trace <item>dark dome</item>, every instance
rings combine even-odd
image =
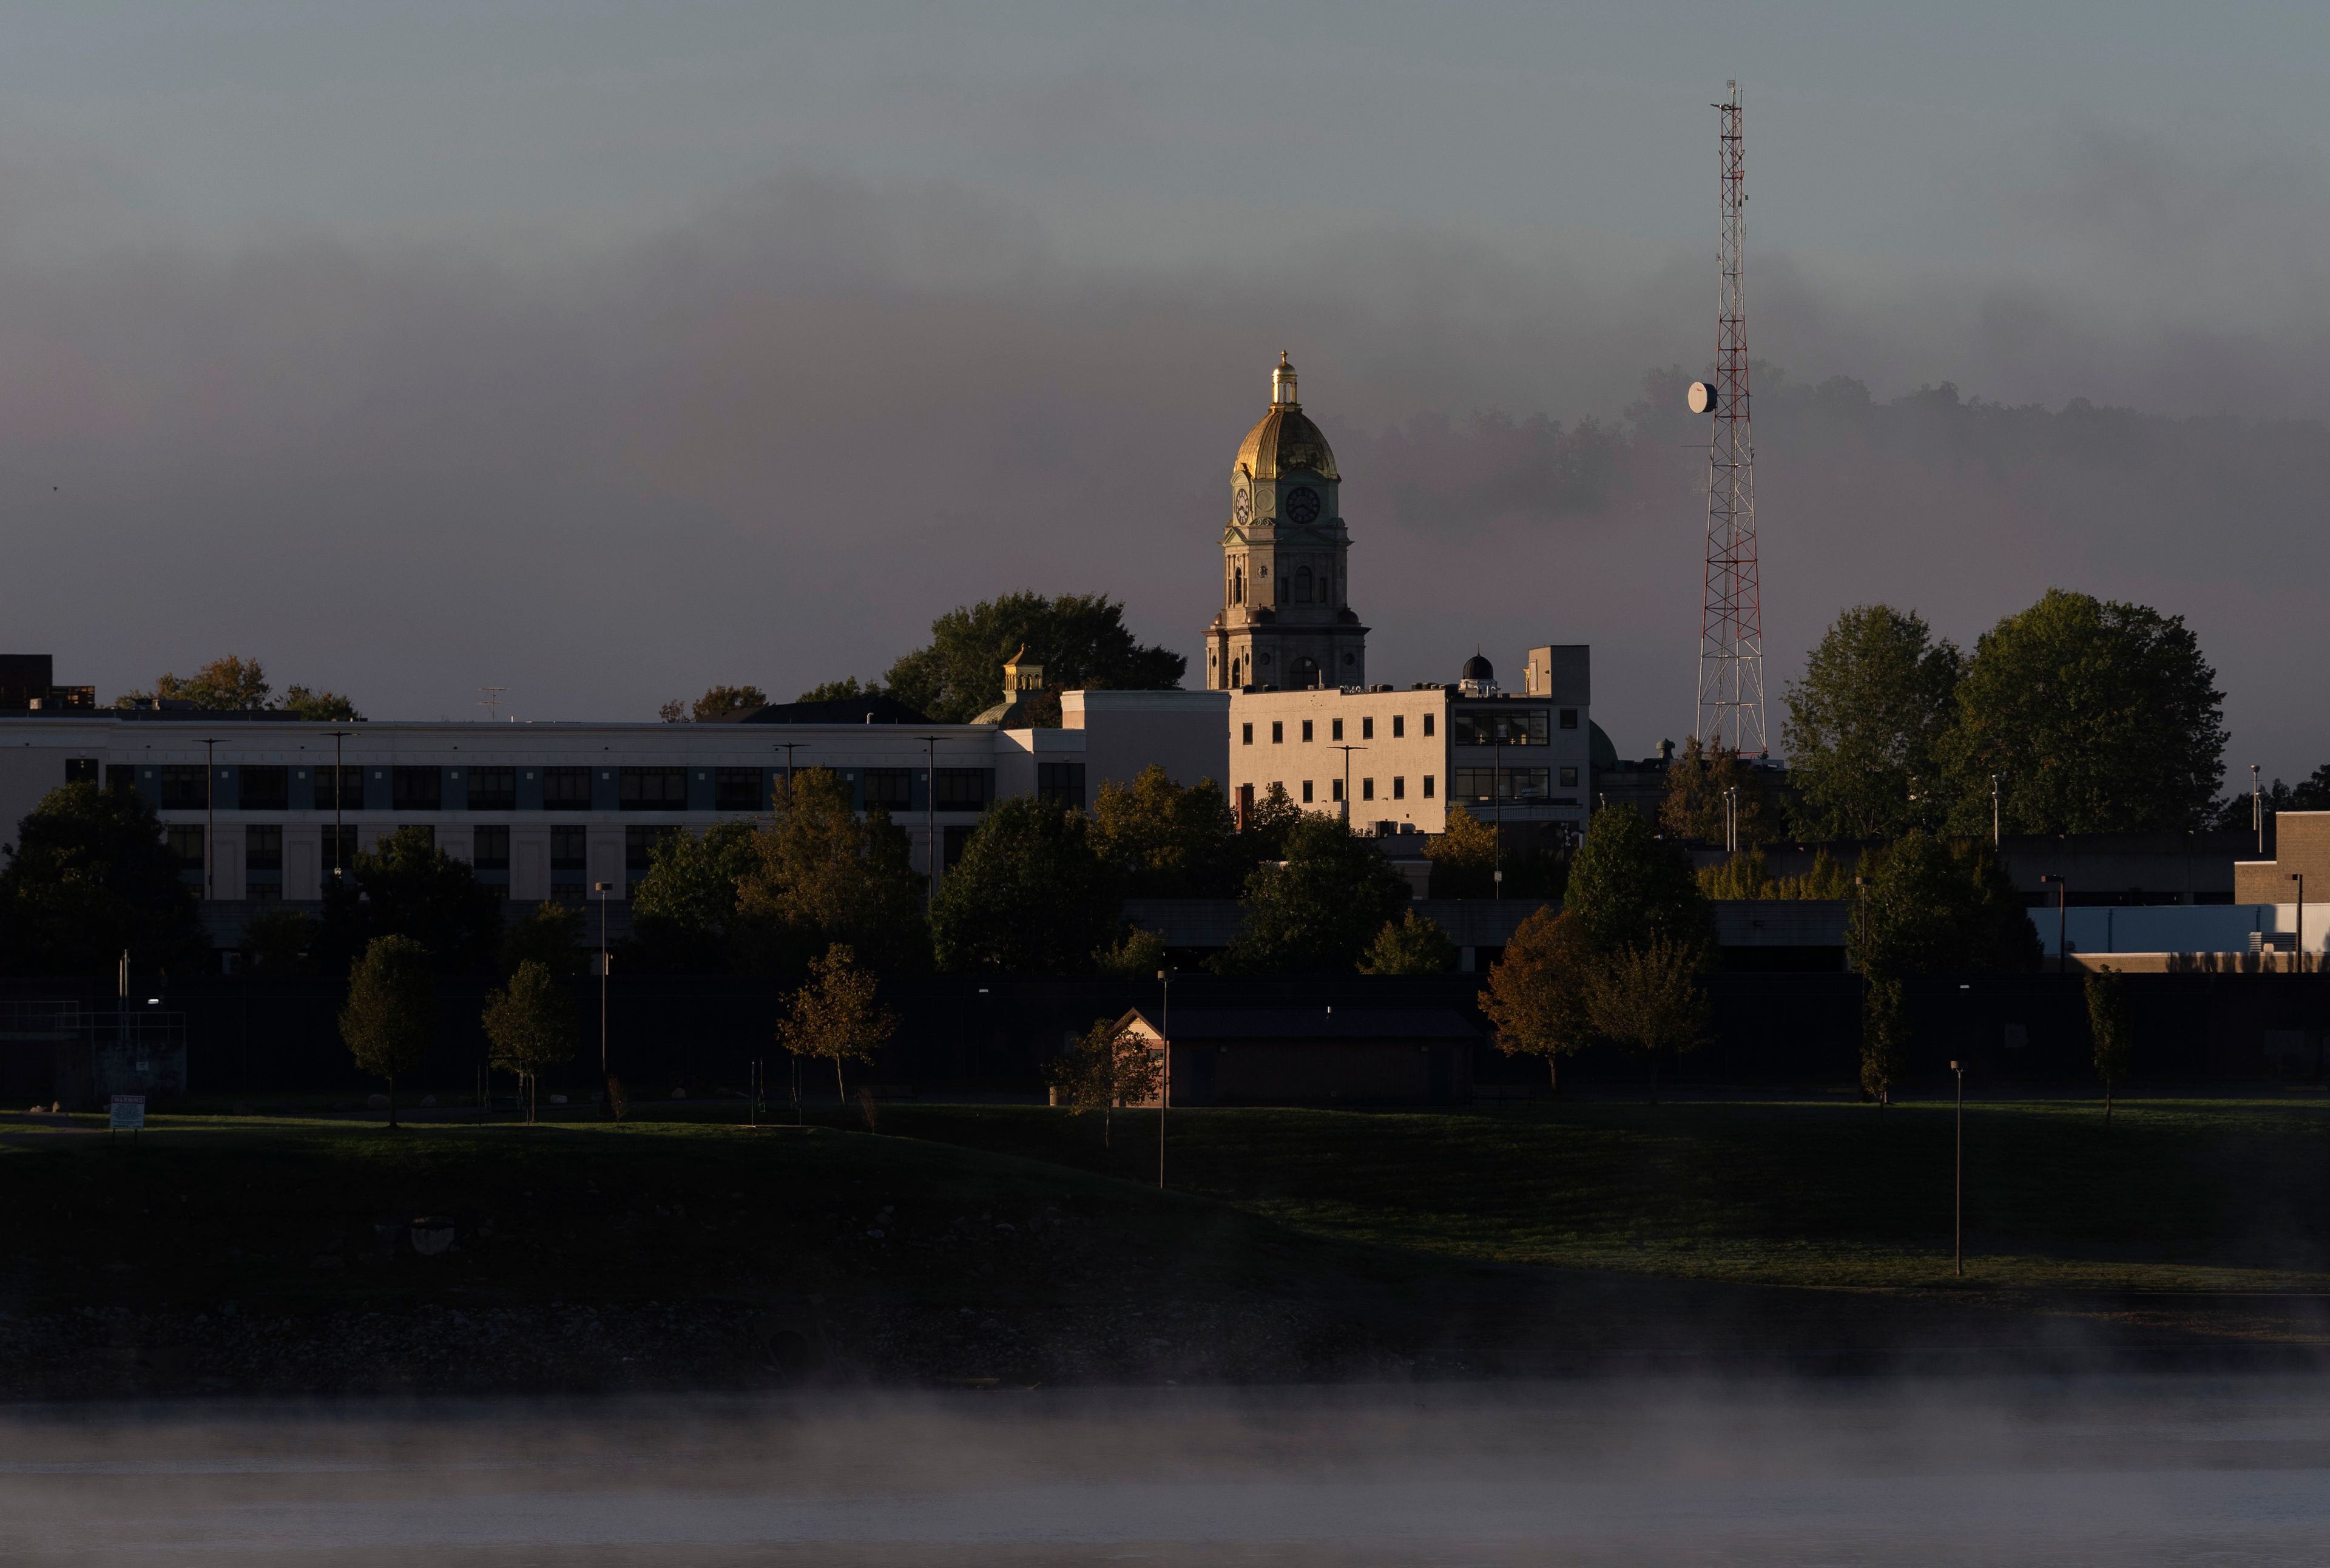
[[[1467,681],[1489,682],[1494,680],[1494,673],[1492,662],[1477,652],[1467,660],[1463,667],[1462,679]]]

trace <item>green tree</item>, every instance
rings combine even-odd
[[[1433,898],[1485,898],[1494,895],[1493,875],[1498,858],[1495,831],[1463,807],[1452,806],[1446,811],[1444,831],[1426,843],[1424,852],[1431,863],[1429,891]]]
[[[1700,869],[1696,876],[1701,893],[1710,900],[1839,900],[1853,896],[1852,874],[1845,863],[1829,857],[1824,849],[1816,852],[1811,868],[1797,876],[1777,878],[1771,876],[1766,856],[1761,850],[1742,850],[1722,863]]]
[[[1125,896],[1146,898],[1218,898],[1235,895],[1241,872],[1235,854],[1236,824],[1225,794],[1210,778],[1186,788],[1174,784],[1160,765],[1151,765],[1128,785],[1109,780],[1102,783],[1095,800],[1091,835],[1094,851],[1118,875]]]
[[[1246,914],[1240,930],[1216,966],[1228,973],[1291,974],[1352,972],[1382,926],[1402,913],[1409,898],[1407,883],[1367,840],[1353,836],[1337,818],[1308,813],[1286,833],[1283,864],[1263,864],[1249,875],[1242,901]]]
[[[1161,1052],[1127,1024],[1098,1018],[1065,1056],[1047,1066],[1047,1081],[1058,1090],[1074,1115],[1094,1110],[1101,1112],[1104,1148],[1111,1145],[1111,1115],[1114,1107],[1137,1104],[1157,1097],[1162,1081]]]
[[[625,969],[645,972],[718,973],[734,967],[738,960],[740,888],[755,866],[755,828],[749,822],[728,820],[713,824],[699,835],[678,832],[664,835],[653,845],[649,870],[631,893],[632,936],[625,949]]]
[[[689,706],[676,698],[660,706],[658,715],[666,722],[707,722],[719,719],[731,713],[749,711],[768,705],[769,698],[759,688],[748,684],[740,686],[715,685],[709,688]]]
[[[1653,937],[1643,945],[1626,947],[1596,960],[1586,968],[1586,1013],[1596,1034],[1643,1054],[1650,1066],[1650,1102],[1657,1104],[1658,1069],[1662,1054],[1682,1054],[1706,1043],[1710,1008],[1696,976],[1704,951],[1691,945]]]
[[[362,717],[350,698],[327,690],[312,689],[303,685],[294,684],[287,688],[281,698],[275,706],[277,710],[292,713],[301,720],[312,722],[355,722]]]
[[[2114,1089],[2127,1076],[2134,1032],[2133,1010],[2122,974],[2106,965],[2085,975],[2084,992],[2090,1023],[2095,1069],[2105,1090],[2105,1126],[2109,1126]]]
[[[1095,953],[1095,966],[1101,974],[1130,978],[1151,978],[1166,967],[1167,948],[1162,934],[1136,927],[1128,929],[1117,946]]]
[[[1063,594],[1053,598],[1024,591],[948,612],[933,623],[931,643],[897,660],[884,679],[886,693],[939,722],[964,722],[995,704],[1000,692],[1003,663],[1024,646],[1028,660],[1043,666],[1049,692],[1080,689],[1178,689],[1186,670],[1187,658],[1162,647],[1140,645],[1122,622],[1122,605],[1101,594]]]
[[[1862,1009],[1862,1035],[1860,1079],[1862,1094],[1880,1106],[1890,1105],[1890,1093],[1905,1071],[1909,1031],[1905,985],[1899,978],[1872,974],[1865,983]]]
[[[969,840],[960,862],[942,879],[931,913],[936,962],[942,971],[1051,974],[1085,974],[1093,969],[1095,953],[1111,943],[1120,901],[1110,870],[1094,853],[1084,813],[1024,795],[1001,801],[989,810]]]
[[[1986,843],[1965,841],[1952,845],[1916,831],[1879,851],[1871,851],[1861,861],[1865,880],[1848,936],[1848,954],[1859,972],[1892,977],[1949,973],[2027,972],[2037,968],[2041,944],[2018,891]]]
[[[584,946],[587,936],[584,911],[570,905],[545,899],[526,917],[510,925],[503,935],[500,949],[500,968],[508,974],[531,963],[555,977],[571,978],[582,974],[586,968]]]
[[[838,942],[810,963],[808,978],[794,992],[778,1024],[777,1034],[781,1047],[796,1055],[833,1060],[838,1097],[846,1103],[847,1094],[842,1065],[848,1060],[872,1061],[897,1028],[897,1018],[879,1002],[877,978],[858,965],[851,947]]]
[[[128,707],[146,701],[184,702],[205,711],[285,711],[313,721],[353,721],[361,717],[346,697],[295,684],[287,689],[281,698],[270,700],[273,690],[260,662],[230,654],[204,665],[193,677],[182,678],[167,673],[158,678],[151,693],[132,691],[116,699],[115,707]]]
[[[436,998],[430,957],[421,943],[410,936],[392,933],[372,939],[351,974],[347,1000],[338,1018],[339,1031],[360,1071],[386,1080],[390,1127],[397,1126],[394,1096],[396,1079],[422,1067],[436,1032]]]
[[[1360,973],[1378,975],[1408,975],[1444,974],[1454,969],[1457,954],[1445,930],[1434,921],[1411,908],[1398,921],[1388,921],[1372,940],[1359,965]]]
[[[1273,784],[1259,796],[1246,814],[1229,849],[1237,885],[1242,889],[1246,878],[1259,865],[1285,859],[1285,842],[1291,831],[1309,815],[1293,802],[1282,784]]]
[[[409,936],[420,943],[439,973],[485,973],[493,967],[501,945],[501,902],[491,889],[479,882],[469,866],[443,853],[427,828],[406,825],[354,858],[341,884],[326,888],[321,946],[343,963],[387,934]]]
[[[1991,775],[2003,775],[2000,814],[2006,832],[2178,832],[2205,826],[2212,815],[2227,737],[2214,672],[2183,620],[2147,608],[2054,589],[2026,611],[2007,617],[1978,639],[1959,686],[1954,718],[1941,743],[1955,831],[1987,835],[1991,827]]]
[[[1710,754],[1696,736],[1687,737],[1681,751],[1670,764],[1659,822],[1666,833],[1680,839],[1720,846],[1726,842],[1726,802],[1728,792],[1736,791],[1736,831],[1738,844],[1752,848],[1777,836],[1779,813],[1770,800],[1764,774],[1728,750]]]
[[[923,883],[910,863],[908,837],[879,807],[857,816],[849,784],[828,769],[803,769],[774,803],[771,822],[753,839],[751,864],[738,880],[736,912],[740,943],[752,967],[796,973],[838,942],[850,948],[854,960],[884,973],[923,970],[930,965],[931,946],[923,908]]]
[[[246,922],[238,946],[252,973],[270,977],[305,974],[314,972],[314,951],[322,933],[317,922],[298,910],[277,908],[257,914]]]
[[[1571,862],[1565,908],[1577,915],[1589,951],[1607,955],[1655,939],[1700,955],[1704,963],[1713,948],[1712,911],[1700,893],[1691,859],[1678,841],[1656,835],[1649,823],[1627,805],[1616,805],[1595,812],[1586,837]]]
[[[1538,1054],[1547,1059],[1550,1087],[1558,1093],[1558,1058],[1583,1049],[1594,1037],[1586,993],[1592,958],[1582,924],[1575,914],[1542,906],[1522,921],[1491,971],[1478,1002],[1493,1029],[1496,1047],[1506,1055]]]
[[[192,890],[183,882],[156,814],[136,793],[78,782],[52,790],[19,823],[0,877],[0,971],[24,975],[111,975],[125,950],[140,970],[191,969],[201,965],[209,951]]]
[[[1958,649],[1946,640],[1937,641],[1922,617],[1882,604],[1866,604],[1843,611],[1807,656],[1804,673],[1787,686],[1783,732],[1790,760],[1789,781],[1796,794],[1795,829],[1806,837],[1844,839],[1893,837],[1918,824],[1922,816],[1910,796],[1937,790],[1943,782],[1937,746],[1951,720],[1962,666]]]
[[[804,703],[848,700],[852,698],[882,695],[879,681],[868,681],[862,684],[855,676],[821,683],[800,694],[797,701]]]
[[[528,959],[517,965],[507,986],[490,994],[482,1017],[493,1067],[516,1073],[528,1087],[528,1123],[535,1121],[539,1073],[573,1060],[577,1034],[576,1012],[571,996],[546,965]]]

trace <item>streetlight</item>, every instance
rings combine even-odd
[[[215,784],[214,752],[215,740],[206,737],[203,742],[206,747],[205,774],[205,796],[206,823],[204,859],[204,898],[206,902],[215,899],[214,881]]]
[[[1351,820],[1351,796],[1350,769],[1351,751],[1369,748],[1363,746],[1339,743],[1330,745],[1328,749],[1336,749],[1343,753],[1343,774],[1340,805],[1342,820],[1348,830]]]
[[[1160,983],[1163,999],[1160,1033],[1163,1055],[1160,1088],[1159,1160],[1158,1186],[1161,1191],[1165,1184],[1165,1157],[1166,1112],[1170,1104],[1170,984],[1172,972],[1170,967],[1158,971],[1157,977]]]
[[[2287,873],[2287,879],[2297,884],[2295,956],[2297,972],[2304,973],[2306,950],[2304,940],[2304,876],[2302,872]]]
[[[608,1076],[609,1062],[608,1043],[608,977],[610,964],[608,943],[608,904],[613,883],[607,881],[595,881],[592,889],[598,895],[601,913],[601,942],[598,967],[601,983],[601,1035],[602,1079]],[[611,1096],[608,1103],[612,1109]]]
[[[2063,876],[2051,873],[2041,875],[2041,885],[2051,883],[2057,887],[2058,893],[2059,931],[2058,954],[2058,974],[2066,973],[2068,965],[2066,935],[2067,881]]]
[[[336,730],[330,733],[335,742],[335,756],[333,780],[334,823],[334,856],[333,875],[335,886],[340,885],[345,876],[342,859],[344,792],[345,774],[342,760],[342,744],[349,732]]]
[[[1991,776],[1991,787],[1994,813],[1994,850],[2001,847],[2001,824],[2000,789],[2001,774],[1994,773]]]
[[[941,737],[931,736],[920,736],[926,744],[926,831],[928,841],[929,875],[926,880],[926,917],[933,906],[941,870],[941,851],[935,816],[936,779],[935,746]]]
[[[2259,765],[2252,764],[2248,765],[2252,775],[2252,805],[2253,829],[2256,834],[2257,852],[2259,858],[2263,858],[2263,820]]]
[[[1948,1064],[1956,1078],[1956,1171],[1954,1182],[1954,1272],[1958,1277],[1963,1278],[1963,1090],[1965,1062],[1954,1060]]]

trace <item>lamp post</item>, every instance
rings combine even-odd
[[[598,968],[601,981],[601,1039],[602,1079],[608,1076],[609,1065],[608,1039],[608,977],[610,964],[608,942],[608,901],[613,885],[606,880],[593,883],[593,890],[598,895],[601,913],[600,921],[601,940]]]
[[[2066,929],[2067,883],[2064,876],[2051,873],[2041,875],[2041,885],[2053,883],[2058,892],[2059,934],[2058,947],[2058,974],[2067,973],[2068,964]]]
[[[345,774],[342,761],[342,743],[349,732],[336,730],[330,733],[335,742],[332,797],[334,804],[333,876],[335,887],[344,879],[344,868],[342,860],[344,794]]]
[[[1341,818],[1348,830],[1351,821],[1351,795],[1350,768],[1351,752],[1359,749],[1369,749],[1363,746],[1339,743],[1330,745],[1329,749],[1336,749],[1343,753],[1343,775],[1340,794]]]
[[[1165,1184],[1166,1112],[1170,1106],[1170,984],[1172,972],[1170,967],[1159,971],[1157,975],[1162,990],[1162,1011],[1160,1033],[1162,1037],[1163,1061],[1159,1092],[1160,1101],[1158,1186],[1161,1191]]]
[[[1954,1274],[1963,1278],[1963,1088],[1965,1062],[1953,1060],[1949,1064],[1956,1079],[1956,1140],[1954,1193]]]
[[[215,796],[214,739],[205,737],[203,743],[205,746],[205,799],[206,822],[204,858],[204,900],[214,901],[214,865]]]
[[[1993,802],[1994,827],[1994,850],[2001,848],[2001,821],[2000,789],[2001,774],[1992,774],[1991,778],[1991,790]]]
[[[2304,876],[2302,872],[2287,873],[2288,879],[2297,884],[2295,954],[2295,965],[2298,973],[2303,973],[2306,966],[2304,898]]]
[[[2252,764],[2248,765],[2252,775],[2252,806],[2253,828],[2256,837],[2257,853],[2261,860],[2264,852],[2263,835],[2263,820],[2259,765]]]
[[[940,736],[925,736],[919,737],[926,743],[926,832],[928,842],[929,875],[926,880],[925,909],[927,917],[933,904],[941,870],[942,857],[935,815],[936,778],[935,746]]]
[[[1492,719],[1493,745],[1492,790],[1494,823],[1492,849],[1492,899],[1501,899],[1501,806],[1504,791],[1504,781],[1501,765],[1501,746],[1504,736],[1504,725],[1501,717]]]
[[[782,743],[781,748],[785,754],[785,783],[787,802],[791,802],[793,794],[794,772],[793,754],[799,743]]]

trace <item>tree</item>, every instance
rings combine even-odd
[[[1095,802],[1091,833],[1093,850],[1118,876],[1125,896],[1146,898],[1216,898],[1235,896],[1241,873],[1235,856],[1236,824],[1225,794],[1211,778],[1185,788],[1173,784],[1160,765],[1150,765],[1129,785],[1108,780],[1101,784]]]
[[[1712,912],[1700,892],[1691,859],[1677,841],[1657,837],[1647,822],[1627,805],[1597,810],[1570,867],[1566,908],[1577,916],[1585,940],[1590,951],[1605,955],[1656,939],[1704,955],[1713,947]]]
[[[1112,1110],[1117,1106],[1136,1104],[1158,1096],[1162,1080],[1161,1053],[1127,1024],[1098,1018],[1066,1055],[1047,1067],[1047,1080],[1062,1093],[1074,1115],[1091,1110],[1101,1111],[1104,1147],[1110,1146]]]
[[[443,853],[427,828],[406,825],[379,841],[373,850],[356,853],[341,882],[326,888],[321,945],[343,962],[384,935],[406,935],[420,943],[439,973],[483,973],[493,967],[501,942],[501,901],[491,889],[479,882],[469,866]]]
[[[1122,620],[1122,605],[1101,594],[1064,594],[1049,599],[1037,593],[1023,591],[949,612],[932,623],[932,642],[894,662],[883,683],[887,694],[940,722],[965,722],[998,701],[1004,662],[1024,647],[1028,662],[1042,665],[1049,691],[1080,689],[1168,689],[1179,688],[1187,668],[1186,657],[1165,648],[1138,644]]]
[[[838,701],[883,694],[878,681],[870,681],[861,684],[855,676],[821,683],[801,693],[796,700],[802,703]]]
[[[251,972],[269,977],[302,974],[313,972],[313,951],[321,936],[317,922],[298,910],[277,908],[257,914],[245,923],[239,946]]]
[[[1659,821],[1665,832],[1680,839],[1717,845],[1726,843],[1727,794],[1737,791],[1733,819],[1738,845],[1751,848],[1776,837],[1778,812],[1770,801],[1764,774],[1728,749],[1710,754],[1696,736],[1687,737],[1681,753],[1670,763]]]
[[[143,969],[194,968],[210,953],[193,892],[184,882],[154,811],[134,792],[78,782],[50,791],[19,823],[0,877],[0,969],[21,974],[112,975],[124,951]]]
[[[1128,929],[1115,946],[1094,954],[1095,966],[1101,974],[1130,978],[1144,978],[1155,975],[1166,967],[1167,948],[1162,934],[1136,927]]]
[[[288,688],[280,699],[270,700],[272,689],[259,661],[230,654],[206,664],[187,679],[166,673],[158,678],[152,693],[131,691],[116,699],[115,706],[124,708],[148,701],[182,702],[205,711],[287,711],[311,721],[353,721],[360,717],[350,699],[335,693],[295,684]]]
[[[855,959],[882,972],[921,970],[929,965],[931,948],[923,908],[923,879],[912,870],[907,835],[879,807],[857,816],[849,784],[828,769],[805,769],[796,774],[792,789],[775,800],[771,823],[753,836],[751,862],[737,882],[736,919],[740,944],[751,966],[795,974],[838,942],[849,946]]]
[[[1457,954],[1444,927],[1411,908],[1397,921],[1388,921],[1371,942],[1358,965],[1362,974],[1379,975],[1411,975],[1445,974],[1454,967]]]
[[[1550,1087],[1558,1093],[1558,1057],[1581,1050],[1594,1038],[1586,993],[1591,955],[1581,922],[1574,913],[1541,907],[1522,921],[1488,975],[1487,989],[1480,993],[1479,1003],[1493,1029],[1496,1047],[1506,1055],[1534,1054],[1547,1058]]]
[[[2319,766],[2306,778],[2293,787],[2277,776],[2268,786],[2259,786],[2255,800],[2248,790],[2235,790],[2217,804],[2212,826],[2219,831],[2249,832],[2254,827],[2254,810],[2261,807],[2268,822],[2280,811],[2317,811],[2330,809],[2330,763]]]
[[[1953,722],[1940,743],[1956,832],[1989,834],[1992,774],[2003,775],[2000,815],[2006,832],[2178,832],[2205,826],[2214,809],[2227,737],[2215,674],[2183,621],[2145,607],[2053,589],[2028,610],[2005,618],[1978,640],[1958,688]]]
[[[1905,985],[1899,978],[1876,974],[1867,977],[1862,1003],[1862,1034],[1860,1080],[1862,1094],[1880,1106],[1890,1105],[1890,1093],[1906,1069],[1909,1026]]]
[[[732,712],[747,711],[769,705],[769,698],[759,688],[748,684],[739,686],[714,685],[694,701],[692,708],[676,698],[658,708],[658,716],[665,722],[706,722],[718,719]]]
[[[729,820],[715,823],[698,836],[680,831],[661,836],[651,848],[649,870],[631,895],[632,935],[625,946],[625,968],[647,972],[721,973],[737,964],[740,887],[755,865],[755,830],[749,822]]]
[[[1596,1033],[1644,1055],[1650,1065],[1651,1103],[1657,1104],[1658,1065],[1662,1052],[1684,1053],[1706,1041],[1710,1008],[1695,975],[1704,949],[1655,936],[1644,945],[1626,947],[1589,965],[1586,996],[1587,1015]]]
[[[1943,776],[1937,748],[1951,720],[1962,663],[1958,649],[1946,640],[1937,641],[1922,617],[1882,604],[1865,604],[1843,611],[1808,655],[1804,675],[1787,685],[1783,734],[1788,751],[1797,831],[1809,838],[1859,839],[1896,836],[1919,822],[1920,815],[1910,796],[1940,788]]]
[[[1446,811],[1444,832],[1426,843],[1424,853],[1431,863],[1429,890],[1434,898],[1491,898],[1494,893],[1493,873],[1498,858],[1495,831],[1463,807],[1452,806]]]
[[[391,934],[373,938],[351,974],[347,1000],[338,1018],[339,1031],[360,1071],[386,1079],[390,1127],[396,1126],[394,1094],[396,1078],[420,1069],[436,1032],[436,1000],[429,955],[421,943],[408,936]]]
[[[1245,921],[1232,944],[1219,957],[1217,967],[1227,973],[1284,974],[1350,973],[1384,924],[1400,915],[1409,898],[1407,883],[1368,841],[1353,836],[1337,818],[1308,813],[1286,832],[1283,864],[1262,864],[1248,876],[1244,898]]]
[[[531,963],[555,977],[571,978],[581,975],[585,968],[583,944],[587,936],[584,912],[579,908],[546,899],[536,906],[528,917],[509,926],[502,936],[499,966],[508,974]]]
[[[961,861],[942,879],[931,912],[936,965],[947,973],[989,972],[1056,975],[1090,973],[1095,952],[1110,944],[1121,900],[1109,870],[1094,851],[1084,813],[1029,796],[1002,800],[990,808],[966,845]]]
[[[1310,815],[1293,801],[1282,784],[1271,784],[1247,812],[1229,849],[1237,888],[1242,889],[1246,879],[1258,865],[1284,859],[1287,835]]]
[[[573,1060],[577,1031],[575,1010],[571,997],[546,965],[529,959],[518,965],[506,987],[490,994],[481,1020],[491,1049],[491,1066],[517,1073],[528,1087],[528,1123],[534,1122],[539,1073]]]
[[[2084,993],[2091,1028],[2094,1066],[2105,1090],[2105,1126],[2109,1126],[2114,1089],[2127,1075],[2134,1028],[2133,1011],[2122,974],[2106,965],[2085,975]]]
[[[858,965],[851,947],[837,943],[810,964],[808,979],[795,990],[777,1027],[778,1042],[791,1054],[833,1060],[838,1096],[847,1102],[842,1064],[847,1060],[870,1061],[897,1029],[896,1016],[879,1003],[876,977]]]

